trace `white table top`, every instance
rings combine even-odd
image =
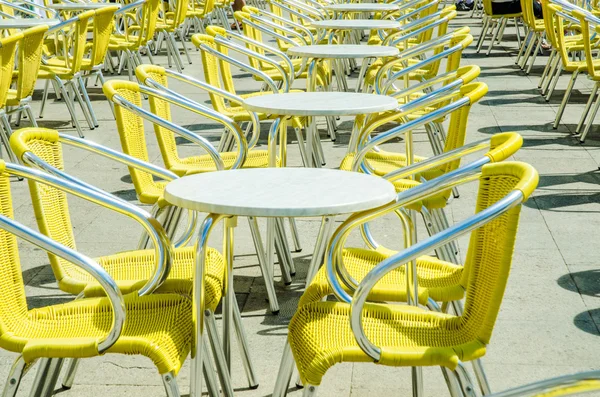
[[[368,114],[392,110],[398,107],[398,103],[395,98],[383,95],[346,92],[299,92],[256,96],[245,99],[243,106],[250,111],[283,116],[311,116],[315,117],[326,116],[354,116],[362,114]]]
[[[328,169],[302,168],[263,168],[261,169],[243,169],[205,173],[186,176],[171,182],[166,186],[165,199],[172,204],[188,209],[204,212],[240,216],[273,217],[307,217],[345,214],[374,208],[388,203],[395,199],[396,193],[393,184],[379,177],[353,172]]]
[[[398,48],[389,46],[367,45],[338,45],[334,44],[326,45],[313,45],[293,47],[288,49],[287,54],[293,56],[312,58],[332,59],[355,58],[363,58],[378,57],[395,56],[399,54]]]
[[[0,19],[0,29],[24,29],[36,26],[43,25],[53,26],[61,22],[61,21],[57,19],[35,18],[16,18],[14,19]]]
[[[389,29],[398,29],[401,25],[399,22],[390,20],[364,19],[356,19],[346,20],[348,19],[340,20],[337,19],[333,20],[313,21],[310,26],[323,29],[344,30],[369,30],[376,29],[374,30]]]
[[[55,4],[51,4],[47,7],[57,10],[63,10],[67,11],[74,10],[82,10],[80,11],[100,9],[104,7],[113,6],[120,8],[122,4],[116,3],[57,3]]]
[[[338,4],[328,5],[324,7],[325,9],[338,12],[379,12],[394,11],[399,9],[399,6],[395,4],[379,3],[348,3],[344,4]]]

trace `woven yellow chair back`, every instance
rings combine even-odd
[[[554,4],[549,4],[547,8],[548,12],[544,19],[550,19],[550,23],[553,25],[550,30],[554,40],[553,44],[558,52],[563,66],[569,65],[571,62],[571,60],[565,46],[565,25],[562,17],[557,13],[562,11],[562,7],[558,5]]]
[[[66,58],[67,64],[66,64],[73,74],[80,72],[82,62],[85,52],[87,40],[88,27],[90,20],[94,17],[95,11],[91,10],[82,13],[77,16],[78,19],[74,26],[73,32],[68,36],[70,40],[71,56]]]
[[[593,78],[598,78],[599,72],[594,64],[595,57],[593,52],[596,48],[592,49],[592,43],[596,39],[591,36],[590,31],[591,27],[586,14],[575,9],[572,13],[575,17],[579,19],[581,27],[581,31],[583,39],[584,50],[585,58],[589,75]],[[596,34],[596,30],[594,30],[594,37]],[[594,45],[595,48],[595,42]]]
[[[10,16],[14,16],[14,9],[8,5],[6,4],[0,4],[0,11]],[[7,32],[9,36],[20,33],[18,29],[8,29],[4,31]]]
[[[123,152],[129,155],[144,161],[149,162],[143,119],[139,116],[124,108],[115,103],[114,108],[118,131]],[[142,97],[139,90],[139,86],[135,83],[121,80],[110,80],[105,83],[103,87],[103,91],[107,98],[112,101],[113,96],[117,95],[131,103],[142,108]],[[156,183],[151,175],[145,172],[129,167],[129,171],[137,194],[140,201],[146,204],[155,204],[155,202],[149,201],[147,192],[156,190]]]
[[[92,48],[90,58],[90,62],[92,66],[95,66],[103,64],[105,59],[106,53],[108,49],[110,38],[114,28],[114,19],[115,13],[119,8],[115,6],[109,6],[96,10],[93,20],[93,37]]]
[[[185,22],[186,15],[190,0],[177,0],[175,3],[175,7],[172,27],[177,28]]]
[[[460,319],[461,327],[470,339],[476,339],[486,344],[489,343],[504,293],[511,265],[521,206],[519,205],[478,229],[472,232],[467,253],[462,283],[466,290],[466,296],[464,312]],[[528,164],[513,162],[504,162],[483,166],[475,212],[480,212],[504,197],[513,190],[522,190],[526,200],[537,186],[538,178],[537,172]]]
[[[28,180],[29,188],[38,227],[42,233],[62,244],[76,250],[76,247],[66,193],[55,188],[30,180]],[[24,152],[30,152],[38,157],[48,164],[60,170],[64,169],[62,146],[59,140],[58,132],[54,130],[41,128],[25,128],[14,132],[11,137],[11,146],[16,155],[21,158]],[[77,280],[84,280],[88,277],[80,268],[52,254],[48,253],[49,260],[54,274],[61,289],[70,293],[77,294],[85,287],[85,283],[78,284]]]
[[[205,81],[212,86],[223,89],[234,94],[236,93],[233,87],[233,80],[230,65],[225,62],[221,62],[214,56],[204,51],[200,50],[204,73]],[[198,48],[203,44],[216,50],[217,48],[212,36],[204,34],[194,34],[191,39],[193,44]],[[210,97],[213,108],[218,112],[225,112],[227,108],[224,99],[220,96],[210,93]]]
[[[0,347],[5,348],[9,348],[6,336],[11,334],[17,329],[21,328],[27,319],[27,305],[16,237],[12,234],[4,230],[0,229]],[[13,208],[10,186],[9,176],[5,171],[5,165],[4,161],[0,160],[0,214],[9,218],[14,219]]]
[[[192,0],[189,2],[188,9],[191,11],[192,15],[201,18],[205,17],[214,10],[214,0],[207,0],[202,2],[198,0]]]
[[[14,69],[16,49],[18,42],[23,38],[23,34],[20,33],[12,35],[5,38],[0,38],[0,109],[5,106],[9,88],[12,82],[12,74]]]
[[[525,24],[531,28],[535,28],[536,24],[535,23],[535,18],[533,10],[533,1],[521,0],[520,1],[522,13],[522,17],[524,24]]]
[[[45,34],[48,30],[48,26],[44,25],[27,29],[23,33],[23,39],[20,41],[18,53],[18,75],[16,87],[16,97],[20,100],[32,96],[34,91],[36,81],[41,63],[43,43]]]
[[[160,7],[161,0],[148,0],[144,5],[142,9],[142,22],[141,31],[139,35],[138,43],[141,47],[141,45],[146,45],[148,41],[153,38],[156,30],[156,25],[158,18]]]
[[[243,32],[245,36],[256,41],[263,43],[263,39],[262,32],[252,26],[247,24],[244,28]],[[245,19],[251,20],[251,16],[249,10],[255,9],[252,7],[246,6],[242,9],[245,11],[235,11],[234,16],[240,23]],[[271,66],[253,57],[248,57],[250,66],[256,69],[262,70]],[[266,55],[263,49],[254,45],[250,44],[246,44],[247,48],[262,55]],[[277,39],[278,45],[280,40],[281,39]],[[207,33],[211,34],[208,30],[207,28]]]
[[[181,164],[182,162],[178,154],[175,134],[170,130],[162,127],[157,124],[153,124],[154,130],[164,163],[167,169],[171,169],[176,166]],[[139,81],[145,81],[146,78],[150,78],[163,86],[168,88],[168,81],[167,76],[163,67],[146,64],[136,68],[136,75]],[[148,97],[151,110],[152,113],[165,120],[171,121],[171,109],[169,103],[150,94]]]

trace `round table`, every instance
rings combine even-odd
[[[269,160],[271,165],[275,165],[276,151],[276,138],[282,116],[287,119],[296,116],[307,117],[306,149],[303,148],[303,143],[299,141],[299,145],[305,166],[319,167],[323,161],[318,158],[313,159],[313,146],[316,142],[316,152],[320,157],[320,141],[316,138],[313,143],[313,137],[317,137],[316,126],[314,122],[314,117],[346,116],[352,116],[382,112],[392,110],[398,107],[398,103],[396,99],[388,96],[362,93],[338,92],[299,92],[256,96],[245,99],[243,107],[250,111],[281,116],[273,121],[269,135]],[[285,157],[286,150],[284,146],[286,140],[282,138],[282,157]]]
[[[394,200],[396,196],[395,187],[385,179],[365,174],[329,169],[293,168],[264,168],[221,171],[185,176],[168,183],[165,190],[165,199],[172,204],[195,211],[209,212],[200,229],[194,279],[194,289],[196,340],[202,341],[204,306],[204,278],[205,255],[210,232],[220,220],[225,219],[224,245],[227,274],[227,287],[223,302],[223,343],[226,356],[231,355],[231,334],[234,321],[239,321],[239,314],[236,310],[233,287],[233,230],[237,216],[258,217],[267,217],[267,269],[273,270],[273,242],[276,217],[323,217],[307,277],[309,281],[320,266],[332,229],[334,216],[378,207]],[[199,369],[202,358],[201,343],[196,343],[195,368]],[[202,376],[202,372],[191,375],[193,383]],[[267,286],[269,298],[275,291]]]
[[[16,18],[14,19],[0,19],[0,29],[25,29],[37,26],[44,25],[53,26],[59,24],[61,21],[57,19],[37,18]]]
[[[344,3],[340,4],[334,4],[325,6],[324,8],[331,11],[343,13],[350,12],[389,12],[399,10],[399,6],[395,4],[383,3]]]
[[[315,91],[316,87],[316,65],[323,60],[329,59],[334,60],[365,58],[377,58],[395,56],[399,55],[399,49],[391,46],[364,45],[352,44],[342,44],[338,45],[332,44],[324,45],[312,45],[292,47],[286,52],[290,56],[295,56],[307,59],[313,59],[308,69],[307,88],[310,91]],[[338,80],[338,87],[345,91],[349,90],[347,84],[343,70],[343,65],[336,63],[331,66],[335,67],[336,71],[335,75]],[[362,77],[366,70],[367,64],[363,64],[358,80],[357,92],[360,90]]]

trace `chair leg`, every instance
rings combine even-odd
[[[237,304],[233,306],[234,312],[234,326],[238,342],[238,346],[248,381],[250,389],[257,389],[259,385],[257,379],[255,370],[251,359],[249,346],[243,324],[239,307]]]
[[[541,47],[543,40],[541,34],[538,37],[537,46],[536,46],[530,63],[527,69],[526,74],[529,75],[534,64]]]
[[[538,83],[538,89],[540,89],[548,76],[549,75],[554,58],[557,54],[556,50],[553,49],[547,60],[547,63]]]
[[[537,40],[537,36],[533,33],[530,39],[526,49],[520,61],[519,66],[522,70],[524,70],[526,66],[532,51],[535,45]]]
[[[84,100],[89,115],[93,125],[96,129],[99,126],[93,107],[88,94],[87,89],[82,77],[80,76],[76,79],[78,79],[79,87]]]
[[[214,317],[214,313],[210,310],[205,310],[205,323],[210,346],[217,368],[217,374],[218,374],[224,396],[229,397],[233,397],[233,388],[231,383],[231,379],[221,344],[218,337],[218,333]]]
[[[494,32],[486,53],[486,56],[489,56],[496,40],[501,30],[503,24],[504,18],[500,18],[502,19],[496,24],[498,25],[496,30]]]
[[[449,391],[451,397],[463,397],[462,394],[459,383],[455,376],[448,368],[444,367],[440,367],[441,370]]]
[[[485,372],[482,364],[481,359],[476,359],[472,361],[473,367],[477,381],[480,387],[481,391],[484,396],[491,394],[491,389]]]
[[[570,98],[571,93],[579,72],[578,70],[573,72],[570,80],[564,95],[560,106],[557,113],[553,126],[554,129],[557,129],[567,104]]]
[[[462,390],[465,397],[477,397],[473,385],[473,383],[470,376],[460,361],[457,367],[454,372],[460,385]]]
[[[520,49],[517,55],[515,62],[516,65],[519,65],[519,62],[523,55],[524,55],[525,51],[529,44],[529,40],[531,40],[531,37],[533,32],[532,30],[528,30],[524,39],[520,47]]]
[[[9,372],[8,378],[3,390],[2,397],[15,397],[21,381],[22,377],[26,371],[27,365],[21,356],[19,356],[12,366]]]
[[[476,52],[478,53],[482,50],[481,49],[489,28],[492,23],[491,18],[484,16],[483,26],[481,31],[480,36],[477,42],[476,48]]]
[[[34,115],[30,105],[29,103],[25,103],[23,107],[23,109],[29,119],[32,126],[32,127],[36,128],[38,127],[37,122]]]
[[[600,99],[597,99],[592,110],[592,112],[589,118],[583,133],[580,138],[580,142],[583,143],[593,124],[595,118],[597,114],[600,107]]]
[[[180,397],[180,393],[178,385],[176,380],[175,377],[172,372],[168,372],[170,373],[163,374],[161,375],[165,389],[167,397]]]
[[[204,380],[205,380],[209,396],[212,397],[221,397],[217,377],[215,371],[209,358],[207,354],[203,354],[203,363],[202,368]],[[209,351],[208,340],[206,334],[204,334],[203,341],[204,347],[202,348],[206,351]],[[190,396],[200,396],[202,392],[195,393],[190,389]],[[194,369],[195,361],[192,361],[192,369],[191,374],[195,374],[196,372]]]
[[[583,126],[596,97],[598,90],[598,83],[596,83],[590,95],[586,104],[586,106],[580,118],[580,120],[576,128],[575,133],[580,133],[581,129]]]
[[[192,64],[192,60],[187,48],[184,36],[182,31],[181,30],[177,30],[177,32],[179,35],[182,45],[184,52],[190,65]]]
[[[10,135],[12,134],[12,130],[9,122],[7,117],[5,113],[2,113],[0,116],[2,124],[0,127],[0,138],[5,148],[9,158],[11,162],[18,164],[20,162],[17,158],[10,145]]]
[[[81,83],[79,77],[75,77],[70,83],[72,89],[72,93],[74,97],[77,101],[83,113],[87,123],[90,129],[93,130],[95,126],[86,104],[82,90],[85,90],[85,85],[81,79]]]
[[[290,229],[292,238],[294,244],[295,252],[301,252],[302,250],[299,234],[297,227],[296,222],[294,218],[289,218]]]
[[[62,382],[62,386],[66,389],[70,389],[72,386],[74,382],[76,372],[80,362],[80,359],[79,359],[74,358],[69,361],[67,368],[67,370]]]
[[[84,136],[80,125],[77,119],[77,115],[76,115],[73,101],[68,92],[65,86],[61,80],[57,78],[56,82],[63,97],[66,105],[71,116],[73,123],[80,137],[84,139]]]
[[[47,99],[48,95],[49,89],[50,80],[48,78],[45,83],[44,91],[43,95],[40,109],[39,114],[39,118],[43,118],[43,114],[44,112]]]
[[[279,307],[273,280],[267,268],[266,257],[262,240],[259,230],[256,218],[252,217],[248,217],[248,220],[260,267],[267,291],[267,295],[269,302],[270,309],[273,314],[279,314]]]
[[[318,387],[314,385],[305,385],[304,389],[303,390],[303,397],[316,397],[317,393],[317,389]]]
[[[57,382],[64,359],[60,358],[42,358],[40,362],[37,374],[32,387],[30,397],[48,397],[52,396],[55,386]]]
[[[286,262],[286,265],[288,268],[290,276],[295,276],[296,272],[295,266],[293,260],[290,253],[291,249],[289,246],[287,235],[283,219],[277,217],[276,221],[277,227],[279,231],[281,242],[281,247],[283,251],[281,254],[283,255]]]
[[[548,88],[545,99],[548,103],[554,91],[558,81],[559,80],[562,73],[562,65],[559,65],[557,69],[555,77],[552,81]]]

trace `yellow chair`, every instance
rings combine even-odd
[[[533,1],[521,0],[522,18],[524,25],[526,26],[527,32],[521,46],[515,62],[524,71],[530,56],[531,56],[531,61],[525,73],[529,74],[540,50],[544,37],[545,27],[545,23],[543,19],[537,19],[534,14],[533,7]]]
[[[154,64],[149,45],[152,41],[155,34],[157,21],[159,13],[161,0],[150,0],[143,3],[141,10],[141,20],[138,22],[134,17],[129,14],[124,15],[125,29],[123,33],[113,33],[108,47],[109,52],[115,51],[121,54],[118,71],[119,75],[126,64],[130,80],[133,80],[133,75],[135,67],[141,64],[141,50],[145,50],[150,60]]]
[[[202,1],[198,0],[190,0],[186,14],[186,18],[189,22],[187,23],[193,24],[196,33],[203,33],[205,21],[209,18],[214,9],[214,0],[206,0]]]
[[[52,391],[64,358],[88,358],[110,353],[142,355],[151,359],[162,377],[169,397],[179,397],[176,377],[191,348],[193,331],[192,314],[192,302],[189,298],[175,294],[162,294],[139,296],[135,293],[123,296],[117,284],[100,264],[74,250],[13,221],[13,209],[9,179],[11,175],[25,177],[34,183],[47,184],[51,190],[59,189],[84,197],[90,196],[77,185],[24,167],[0,161],[0,227],[2,260],[0,285],[0,347],[5,350],[18,353],[19,357],[11,369],[4,396],[14,396],[26,366],[40,359],[39,372],[33,387],[33,395],[38,395],[46,385]],[[51,257],[59,258],[100,287],[101,297],[79,299],[68,303],[28,310],[15,235],[35,244],[48,252]]]
[[[162,17],[158,21],[156,25],[156,32],[158,36],[155,52],[156,56],[164,39],[166,44],[169,66],[171,68],[171,57],[175,61],[175,65],[180,73],[184,69],[183,64],[176,41],[176,35],[181,40],[183,49],[190,65],[192,61],[185,43],[185,38],[183,33],[182,26],[185,21],[189,3],[190,0],[179,0],[175,2],[174,11],[163,10]],[[163,7],[167,4],[163,2]]]
[[[482,47],[488,32],[493,34],[492,35],[486,55],[488,57],[496,41],[500,42],[504,33],[504,29],[509,19],[513,19],[518,32],[517,37],[519,48],[521,45],[521,41],[518,21],[523,17],[523,13],[521,12],[510,14],[493,14],[491,0],[482,0],[484,12],[483,21],[483,27],[476,46],[477,48],[477,53],[479,53]]]
[[[183,158],[178,154],[175,133],[157,124],[153,124],[154,129],[163,161],[167,169],[180,176],[197,173],[215,171],[216,167],[214,162],[209,155],[192,156]],[[248,149],[244,155],[244,161],[239,165],[235,165],[240,152],[247,145],[242,145],[237,152],[219,152],[219,156],[223,159],[224,167],[230,170],[233,166],[243,168],[263,168],[269,165],[268,150]],[[140,65],[136,70],[136,77],[142,82],[151,79],[164,87],[168,89],[168,79],[163,67],[151,65]],[[170,103],[154,95],[149,95],[149,101],[151,112],[162,119],[171,122],[171,110]],[[223,117],[214,111],[204,108],[202,115],[209,117],[216,121],[225,121]],[[237,125],[231,121],[228,126],[230,131],[234,130],[239,140],[246,139]],[[112,82],[108,86],[111,93],[118,91],[123,96],[124,87]],[[140,86],[128,85],[135,93],[129,94],[137,97],[135,103],[141,103],[138,99],[140,95]]]
[[[194,246],[174,248],[162,228],[147,214],[145,218],[139,215],[144,212],[134,206],[125,202],[125,208],[122,212],[136,220],[143,225],[154,245],[154,249],[126,251],[94,259],[111,277],[121,292],[125,294],[136,293],[141,296],[153,292],[164,294],[172,293],[188,296],[192,295],[193,279],[196,263],[196,250]],[[53,187],[48,187],[38,181],[29,181],[29,187],[39,229],[45,235],[63,245],[76,249],[76,245],[71,223],[71,216],[65,192]],[[58,131],[40,128],[25,128],[15,132],[11,138],[11,147],[23,163],[48,170],[56,170],[63,175],[62,145]],[[71,263],[57,256],[49,254],[50,263],[59,287],[63,291],[88,297],[103,296],[103,290],[88,273],[82,271]],[[216,249],[208,248],[205,259],[205,309],[213,313],[222,297],[224,285],[225,264],[223,256]],[[100,205],[113,210],[123,207],[122,201],[96,188],[67,175],[70,181],[74,182],[103,196],[108,196],[108,201],[96,200]],[[74,379],[72,375],[66,377],[65,385],[70,388]],[[213,334],[209,335],[211,343],[217,344]],[[214,357],[221,365],[224,359],[219,356]],[[137,216],[128,214],[127,209],[137,212]],[[68,373],[76,371],[74,363]],[[225,376],[224,372],[218,374],[222,381]],[[208,321],[214,321],[214,316],[207,316]],[[157,233],[154,229],[161,228]]]
[[[35,128],[37,124],[30,105],[34,91],[42,58],[42,46],[45,35],[49,27],[46,24],[41,26],[33,27],[23,31],[23,37],[19,42],[17,70],[12,72],[12,79],[15,84],[15,89],[9,89],[7,93],[6,106],[10,108],[9,114],[11,113],[18,112],[18,117],[16,125],[20,124],[21,114],[24,110],[28,118]]]
[[[84,82],[81,77],[81,66],[85,51],[88,28],[89,21],[94,17],[95,11],[92,10],[81,13],[76,17],[71,19],[74,26],[70,30],[67,36],[63,38],[67,43],[67,48],[72,49],[72,57],[63,60],[62,63],[59,59],[53,64],[41,65],[38,75],[38,79],[54,81],[58,87],[71,116],[72,121],[79,135],[83,138],[83,132],[80,125],[75,111],[74,100],[66,89],[66,85],[71,86],[76,97],[80,105],[90,129],[95,129],[94,124],[86,104],[89,100],[86,101],[87,93]]]
[[[9,157],[12,162],[16,162],[16,158],[10,147],[9,141],[12,130],[6,112],[5,107],[8,94],[12,80],[12,75],[14,70],[16,49],[18,43],[23,37],[23,33],[17,33],[4,38],[0,38],[0,118],[2,122],[0,130],[0,137]]]
[[[94,78],[97,77],[103,85],[105,81],[104,76],[102,72],[107,54],[109,44],[114,27],[114,19],[115,13],[119,8],[115,6],[106,6],[95,11],[92,23],[92,42],[87,44],[84,52],[89,54],[81,60],[80,70],[84,79]],[[60,67],[65,65],[65,57],[61,55],[46,59],[44,64]],[[86,90],[83,93],[90,116],[95,127],[98,127],[98,122]],[[50,80],[46,80],[46,84],[40,112],[40,118],[43,113],[44,108],[47,97]],[[68,59],[69,64],[73,62],[73,57],[69,55]]]
[[[446,371],[454,387],[461,386],[463,392],[473,387],[461,362],[474,360],[485,355],[502,300],[511,265],[521,205],[533,193],[538,181],[537,171],[527,164],[514,162],[484,165],[481,171],[475,215],[451,227],[445,233],[452,238],[471,231],[471,235],[466,262],[471,266],[468,274],[463,274],[460,283],[466,290],[465,310],[461,315],[432,312],[413,306],[376,303],[366,303],[369,292],[389,272],[443,244],[445,240],[435,235],[381,262],[366,276],[352,295],[338,292],[342,302],[317,302],[301,305],[289,324],[288,340],[273,397],[285,395],[295,360],[304,388],[304,397],[315,396],[323,376],[331,366],[341,362],[369,362],[387,366],[440,366]],[[422,198],[416,194],[399,196],[399,202],[384,208],[356,214],[339,227],[344,228],[399,208],[408,201]],[[341,291],[341,272],[333,270],[331,281],[337,291]],[[423,194],[435,193],[437,186],[431,182]],[[466,170],[463,178],[468,181],[473,179]],[[413,384],[418,396],[422,387]]]

